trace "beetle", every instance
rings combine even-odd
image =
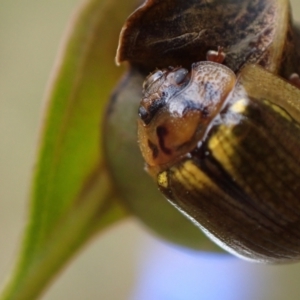
[[[233,253],[246,259],[264,262],[280,262],[300,259],[300,90],[256,65],[248,65],[237,76],[227,67],[214,62],[199,62],[193,64],[190,73],[181,68],[170,69],[155,72],[147,78],[139,111],[138,134],[141,151],[147,164],[147,170],[156,179],[160,189],[171,203],[186,215],[218,244]],[[274,90],[268,91],[272,85]]]
[[[252,261],[274,263],[296,261],[300,259],[300,159],[300,92],[298,87],[300,63],[298,29],[292,24],[288,1],[276,0],[176,1],[164,1],[148,0],[130,16],[122,30],[116,59],[118,63],[128,60],[134,70],[143,76],[150,72],[143,84],[140,104],[138,110],[138,142],[145,161],[147,170],[169,202],[220,246],[238,256]]]

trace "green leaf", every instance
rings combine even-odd
[[[37,158],[30,196],[30,213],[24,241],[17,266],[5,288],[0,299],[33,299],[39,296],[55,275],[64,265],[94,234],[127,215],[117,201],[102,158],[101,147],[101,124],[105,105],[112,89],[123,70],[115,66],[114,57],[120,29],[128,14],[133,10],[135,1],[99,0],[90,0],[83,3],[76,12],[72,19],[46,95],[46,105]]]

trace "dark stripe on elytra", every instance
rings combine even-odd
[[[264,214],[264,211],[261,211],[248,195],[246,195],[243,189],[237,183],[232,180],[232,178],[217,160],[213,157],[214,156],[210,154],[208,158],[212,164],[221,172],[222,176],[217,176],[211,172],[211,171],[205,164],[203,160],[201,168],[223,191],[227,193],[233,198],[240,201],[244,201],[253,209],[259,214],[261,215],[277,227],[281,229],[282,232],[286,232],[286,228],[282,227],[282,225],[278,223],[273,219]],[[296,229],[290,232],[299,240],[300,238]],[[271,208],[265,204],[261,199],[261,203],[267,209]],[[257,196],[257,199],[260,199],[256,192],[252,189],[253,193]],[[282,215],[278,215],[279,218],[282,218]],[[244,177],[244,182],[248,182],[247,181]],[[290,244],[292,240],[288,240]],[[231,142],[228,139],[227,143]],[[220,143],[220,147],[223,145]],[[223,151],[226,152],[223,147]],[[227,157],[230,159],[230,156]],[[234,165],[233,163],[230,164]],[[270,230],[273,231],[275,230]]]
[[[278,131],[274,131],[275,128],[274,123],[275,125],[279,123],[280,123],[280,128],[283,128],[284,124],[285,123],[294,122],[292,121],[287,121],[282,116],[278,122],[278,118],[274,117],[271,113],[267,113],[268,109],[264,109],[264,114],[265,115],[261,116],[262,113],[261,110],[257,110],[253,113],[252,111],[252,114],[249,120],[254,120],[265,129],[268,134],[268,136],[272,136],[273,140],[277,140],[278,142],[278,133],[286,135],[287,135],[288,133],[289,139],[290,141],[289,127],[291,126],[285,126],[287,130]],[[287,147],[288,143],[284,143],[283,145],[281,142],[280,146],[281,146],[284,153],[288,156],[290,156],[290,149]],[[298,166],[300,163],[300,156],[292,156],[293,159],[296,163]],[[298,140],[294,138],[292,139],[294,143],[300,140],[300,136]],[[253,115],[257,116],[254,119],[252,116]],[[297,130],[299,134],[300,135],[300,129]],[[266,119],[267,116],[270,119]],[[297,124],[297,121],[293,123]],[[289,115],[284,109],[283,110]],[[290,116],[292,120],[294,119]],[[300,143],[298,142],[298,143],[300,147]],[[278,114],[280,117],[279,113]]]
[[[265,215],[264,215],[264,211],[260,209],[264,209],[264,207],[267,209],[272,209],[273,213],[274,212],[273,208],[268,205],[260,198],[258,193],[247,183],[247,181],[246,177],[241,174],[239,175],[244,178],[243,181],[250,187],[252,191],[256,196],[256,199],[260,199],[259,203],[261,207],[257,207],[256,204],[251,201],[254,205],[256,209],[257,210],[263,214],[265,218],[266,218],[281,228],[283,227],[273,219],[275,218],[269,219],[271,218]],[[275,213],[276,217],[277,215],[277,220],[283,219],[289,223],[290,224],[291,224],[290,220],[283,217],[282,214],[276,214],[276,210]],[[264,186],[268,189],[269,189],[272,194],[276,197],[276,194],[272,191],[271,187],[270,187],[265,184]],[[243,155],[239,152],[237,148],[235,148],[232,146],[235,151],[239,156],[243,157]],[[248,167],[251,173],[251,169],[254,170],[253,165],[250,163]],[[296,235],[298,238],[298,233],[296,229],[293,235]],[[263,177],[260,177],[259,180],[264,181]],[[230,139],[227,139],[227,143],[230,143]],[[234,167],[234,164],[232,160],[231,159],[231,163]],[[222,143],[220,143],[219,147],[222,147]],[[223,151],[226,153],[225,149],[223,147]],[[227,155],[229,159],[230,159],[230,155]],[[250,151],[250,147],[249,150],[247,151]]]
[[[278,140],[278,131],[276,137],[271,129],[274,127],[269,125],[271,124],[266,125],[261,118],[257,119],[255,124],[250,117],[247,121],[248,121],[250,126],[254,128],[260,128],[264,129],[259,131],[262,136],[262,139],[276,141],[277,143],[276,145],[272,145],[275,143],[269,143],[269,148],[273,149],[275,150],[269,154],[276,156],[280,162],[281,159],[282,161],[282,157],[288,157],[292,160],[294,165],[298,165],[299,164],[296,158],[292,156],[290,156],[290,152],[286,149],[285,144],[281,143],[279,138]],[[282,183],[288,185],[290,182],[284,182],[286,177],[280,177],[278,173],[277,175],[276,168],[273,170],[272,165],[266,164],[264,165],[275,172],[272,172],[273,176],[279,178]],[[294,178],[300,178],[300,174],[296,174],[294,168],[292,169],[288,166],[292,162],[288,161],[289,162],[286,166],[287,172],[292,173]],[[285,202],[283,204],[288,209],[298,216],[300,215],[297,211],[294,206],[290,206]],[[297,192],[293,190],[294,186],[289,184],[289,192],[293,195],[295,199],[299,199],[298,198]],[[275,190],[270,187],[269,189],[275,196],[275,198],[279,198]],[[300,201],[292,203],[292,205],[297,204],[298,207],[300,207]],[[260,127],[256,125],[260,119],[263,122],[259,122]],[[300,151],[300,146],[299,149]]]
[[[272,137],[274,141],[275,140],[278,141],[283,153],[285,153],[285,156],[290,157],[289,163],[286,168],[296,176],[299,177],[300,175],[300,168],[296,169],[295,168],[291,169],[290,170],[289,165],[293,166],[298,165],[300,165],[300,156],[298,151],[298,156],[291,156],[291,152],[289,148],[288,150],[287,143],[285,143],[285,139],[282,143],[281,141],[278,137],[278,132],[271,130],[274,129],[273,126],[267,127],[266,124],[262,123],[263,127],[265,128],[268,133],[268,135]],[[293,143],[295,146],[295,142],[298,142],[298,149],[300,152],[300,129],[296,130],[298,131],[299,139],[293,138],[292,137]],[[284,130],[284,135],[288,135],[289,139],[291,141],[290,134],[288,134],[289,130]],[[296,171],[299,170],[299,174],[295,174],[295,170]],[[274,123],[275,122],[271,123],[274,124]],[[290,161],[292,160],[293,162]]]
[[[266,242],[274,246],[274,251],[271,250],[270,247],[266,248],[261,245],[251,241],[247,239],[247,243],[253,246],[256,251],[263,250],[265,256],[268,253],[272,255],[272,257],[283,258],[290,258],[290,257],[294,258],[294,255],[288,256],[290,255],[277,254],[276,249],[281,249],[285,251],[287,248],[289,253],[294,253],[299,255],[299,251],[296,251],[289,248],[290,240],[288,241],[288,245],[285,247],[278,245],[272,238],[271,240],[265,239],[265,243]],[[254,222],[258,222],[258,220],[240,208],[235,206],[234,203],[226,202],[227,203],[222,203],[226,205],[245,214],[247,218],[253,220]],[[214,201],[212,201],[211,197],[208,198],[205,194],[201,194],[201,199],[208,201],[212,205],[218,210],[222,212],[218,204]],[[199,204],[199,190],[196,192],[190,192],[196,206],[200,205]],[[239,224],[239,219],[235,219],[232,215],[227,215],[226,217],[231,219],[234,223]],[[236,237],[237,235],[240,240],[245,240],[245,235],[238,235],[235,230]],[[263,224],[259,224],[263,227],[268,231],[273,231],[268,227]],[[189,172],[189,174],[195,178],[193,174]],[[249,251],[249,248],[242,247],[245,249]],[[188,178],[186,178],[186,182],[189,182]],[[210,193],[213,190],[209,189]],[[215,195],[219,198],[218,194]],[[182,174],[183,178],[185,176]],[[240,247],[243,245],[239,245]]]
[[[265,215],[263,211],[260,210],[252,200],[237,183],[233,181],[231,176],[213,156],[214,155],[209,155],[204,159],[198,161],[200,167],[215,183],[218,186],[226,193],[231,196],[231,198],[235,199],[239,201],[245,202],[255,211],[277,227],[281,229],[281,231],[286,231],[282,226],[269,217]],[[214,174],[205,162],[205,159],[209,160],[217,169],[220,173],[220,175]],[[266,227],[273,232],[277,233],[268,226]],[[296,235],[298,239],[298,235],[296,234]],[[205,154],[205,150],[203,150]],[[259,222],[262,226],[261,222]],[[220,145],[221,147],[221,142]]]
[[[268,205],[266,205],[264,201],[260,198],[258,193],[254,190],[253,191],[252,187],[248,185],[256,196],[256,199],[260,200],[259,203],[260,206],[259,207],[254,204],[255,207],[257,211],[259,211],[264,217],[270,221],[276,226],[283,229],[284,232],[287,232],[287,228],[283,225],[279,224],[281,223],[275,222],[281,219],[285,219],[288,224],[290,225],[291,223],[292,222],[288,219],[283,218],[282,214],[275,213],[274,215],[277,216],[276,221],[275,219],[264,214],[263,208],[264,209],[270,209],[274,212],[273,208]],[[298,240],[300,240],[300,235],[299,237],[297,229],[296,227],[293,232],[290,227],[289,230],[289,234],[294,236],[297,237]],[[242,155],[237,151],[239,150],[235,149],[237,154],[238,153],[241,157]],[[245,176],[243,176],[245,182],[247,183],[247,180],[245,178]],[[250,168],[249,169],[251,173],[251,164],[249,164]],[[264,179],[260,178],[261,181],[264,181],[262,180]],[[241,174],[240,174],[241,176],[243,175]],[[268,187],[269,189],[271,188],[269,187]],[[291,242],[290,239],[289,242]]]
[[[249,214],[246,207],[240,207],[235,205],[235,201],[231,202],[226,201],[222,204],[244,214],[246,218],[253,221],[253,223],[258,223],[262,227],[268,232],[273,232],[273,236],[277,232],[273,230],[273,228],[266,224],[261,223],[259,218],[253,216]],[[288,252],[293,253],[299,254],[299,251],[290,249],[290,245],[300,246],[297,243],[295,244],[288,239],[288,240],[281,236],[282,239],[286,241],[287,245],[286,246],[278,245],[277,241],[272,238],[270,239],[263,239],[267,242],[275,247],[275,248],[284,250],[288,249]],[[212,205],[221,211],[217,202],[214,201],[210,198],[205,197],[203,193],[202,197],[208,201]],[[247,240],[247,242],[270,253],[273,253],[273,257],[276,250],[274,250],[274,253],[268,249],[266,249],[262,246]],[[199,191],[192,193],[195,203],[199,203]],[[239,224],[240,219],[236,219],[233,215],[227,215],[226,217],[234,221],[234,223]],[[237,200],[234,195],[230,195],[233,200]],[[239,236],[242,240],[246,237],[243,236]],[[215,199],[219,198],[219,195],[214,193],[217,197]],[[274,223],[267,218],[266,218],[270,223]],[[218,185],[219,188],[224,191],[224,189]],[[275,256],[283,258],[281,253],[279,256]],[[209,189],[211,195],[213,190]],[[193,176],[195,178],[193,174],[190,173],[190,176]],[[203,169],[201,170],[206,173]],[[188,179],[185,180],[188,182]],[[280,228],[280,226],[276,226]],[[290,256],[285,256],[288,257]]]
[[[274,199],[277,199],[278,197],[275,190],[270,187],[266,181],[264,176],[259,176],[259,172],[258,174],[254,164],[248,159],[247,154],[245,151],[239,151],[239,148],[237,148],[232,145],[232,147],[237,155],[241,157],[243,161],[249,161],[248,167],[247,169],[251,174],[256,173],[257,173],[256,177],[258,178],[258,183],[259,181],[264,183],[264,188],[270,192]],[[278,218],[286,221],[290,223],[290,219],[287,219],[283,216],[275,211],[274,211],[273,207],[264,202],[254,188],[249,183],[246,176],[243,176],[243,172],[238,175],[244,178],[243,180],[249,187],[256,196],[257,199],[260,200],[259,203],[262,207],[262,209],[271,209],[275,214]],[[257,157],[256,153],[252,151],[252,156],[250,150],[254,148],[249,147],[248,146],[247,151],[251,157]],[[287,210],[291,211],[293,214],[297,216],[294,211],[283,203],[279,204],[285,206]],[[235,166],[237,169],[238,167],[235,163],[234,165],[234,160],[231,160],[231,165]],[[264,164],[265,170],[270,169],[268,164]],[[230,144],[230,140],[225,137],[223,138],[227,140],[226,143]],[[223,151],[226,153],[225,149],[223,147]],[[227,156],[230,160],[230,157],[227,153]],[[220,147],[222,147],[222,143],[220,143]],[[275,201],[274,204],[276,204]]]
[[[231,175],[225,170],[221,164],[213,155],[209,150],[209,153],[210,154],[201,159],[197,160],[197,163],[201,169],[208,177],[212,179],[212,180],[223,192],[227,194],[232,198],[241,202],[244,202],[248,204],[261,215],[261,212],[257,210],[253,203],[252,199],[245,193],[242,187],[241,187],[233,180]],[[219,174],[212,171],[207,162],[211,164],[218,170]],[[204,150],[202,151],[207,152],[208,150]],[[220,147],[222,146],[220,142]],[[224,149],[222,150],[226,153]]]

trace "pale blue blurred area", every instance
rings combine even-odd
[[[217,299],[230,300],[250,300],[254,299],[254,290],[261,288],[249,274],[249,264],[243,263],[236,258],[227,255],[200,253],[194,253],[191,251],[183,251],[180,249],[165,247],[158,248],[154,247],[148,258],[143,265],[143,270],[132,299],[137,300],[141,299],[146,300],[175,300],[198,299],[213,300]],[[243,280],[247,277],[247,281]]]
[[[213,254],[198,252],[186,249],[155,240],[149,236],[145,236],[140,246],[139,265],[137,282],[131,295],[130,300],[237,300],[300,300],[300,287],[299,283],[300,275],[300,264],[282,265],[264,265],[247,262],[227,254]]]
[[[42,298],[44,300],[107,300],[228,300],[300,300],[300,264],[277,266],[266,266],[245,262],[228,255],[215,255],[196,252],[168,244],[153,236],[136,220],[131,219],[111,228],[103,235],[98,237],[83,250],[61,274]],[[34,162],[34,157],[43,96],[62,35],[72,11],[79,0],[51,0],[47,1],[27,0],[0,0],[0,188],[0,284],[4,281],[13,265],[27,216],[27,202],[28,186]],[[300,0],[293,0],[294,14],[300,16]]]

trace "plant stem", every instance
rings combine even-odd
[[[115,198],[111,196],[112,192],[111,185],[106,174],[103,172],[89,187],[88,191],[85,191],[79,198],[75,207],[67,213],[51,234],[48,242],[40,253],[35,256],[35,261],[31,263],[28,267],[24,269],[17,267],[15,271],[7,283],[0,298],[2,300],[28,300],[37,299],[57,274],[78,251],[83,244],[97,233],[105,229],[119,220],[124,219],[127,215]]]

